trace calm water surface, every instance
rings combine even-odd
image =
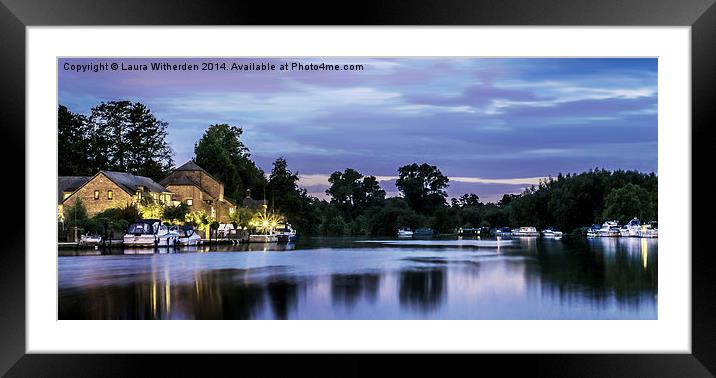
[[[658,239],[616,238],[587,239],[567,238],[559,240],[537,238],[516,238],[512,240],[406,240],[326,239],[305,240],[293,245],[251,245],[180,249],[176,252],[141,250],[114,250],[107,252],[88,250],[61,250],[58,260],[59,278],[59,319],[657,319]]]

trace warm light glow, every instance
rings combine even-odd
[[[644,237],[641,240],[641,252],[644,270],[647,266],[648,254],[648,248],[647,241]]]

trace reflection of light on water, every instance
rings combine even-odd
[[[641,240],[641,252],[643,264],[643,267],[646,268],[647,266],[648,252],[648,248],[647,241],[644,237]]]
[[[152,285],[152,310],[153,318],[156,318],[156,280],[153,280]]]
[[[169,272],[165,270],[165,303],[167,314],[169,313],[170,309],[171,302],[170,295],[170,283]]]

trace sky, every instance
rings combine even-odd
[[[483,201],[496,201],[506,193],[516,193],[546,177],[564,173],[576,173],[595,168],[638,170],[657,173],[657,58],[401,58],[326,58],[218,59],[212,58],[130,59],[58,59],[58,101],[72,112],[86,114],[101,102],[121,100],[139,101],[147,106],[158,119],[168,122],[168,141],[173,149],[176,166],[194,158],[194,145],[210,124],[225,123],[243,128],[243,141],[257,165],[268,173],[275,158],[285,157],[291,170],[299,173],[300,185],[319,198],[326,198],[327,178],[333,172],[351,168],[378,177],[389,196],[398,195],[394,183],[398,167],[415,162],[436,165],[450,180],[449,197],[475,192]],[[226,63],[226,70],[192,71],[122,70],[121,63],[139,65],[153,62],[177,64]],[[363,71],[279,70],[280,64],[291,63],[362,64]],[[73,65],[116,62],[120,69],[82,72],[73,71]],[[232,64],[275,63],[275,71],[231,70]]]

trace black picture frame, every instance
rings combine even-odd
[[[186,356],[142,355],[69,355],[25,354],[25,227],[32,223],[25,212],[25,201],[16,200],[25,192],[25,161],[25,131],[25,47],[27,26],[56,25],[453,25],[524,25],[691,26],[692,100],[692,199],[708,204],[708,159],[706,153],[716,121],[711,109],[716,98],[716,7],[713,0],[650,1],[636,0],[508,0],[496,1],[442,0],[406,2],[369,1],[340,3],[294,2],[280,5],[267,1],[218,2],[157,0],[153,1],[17,0],[0,0],[0,61],[1,121],[4,143],[3,153],[6,176],[12,183],[4,199],[11,204],[13,227],[0,253],[0,373],[9,376],[105,376],[188,374]],[[716,287],[714,257],[707,243],[707,232],[698,232],[697,225],[711,226],[707,215],[710,206],[692,206],[692,305],[692,354],[522,355],[476,355],[451,357],[440,364],[432,364],[432,357],[422,356],[418,364],[401,356],[376,356],[377,360],[392,364],[382,372],[394,370],[402,375],[414,368],[422,373],[441,372],[446,363],[464,363],[484,369],[486,365],[498,367],[502,372],[522,371],[545,376],[713,376],[716,372]],[[271,371],[325,366],[326,356],[280,356],[281,364],[272,363],[276,356],[220,356],[200,355],[191,357],[190,366],[215,368],[225,364],[269,365]],[[342,367],[344,375],[366,375],[374,364],[363,364],[363,356],[337,355],[328,360]]]

